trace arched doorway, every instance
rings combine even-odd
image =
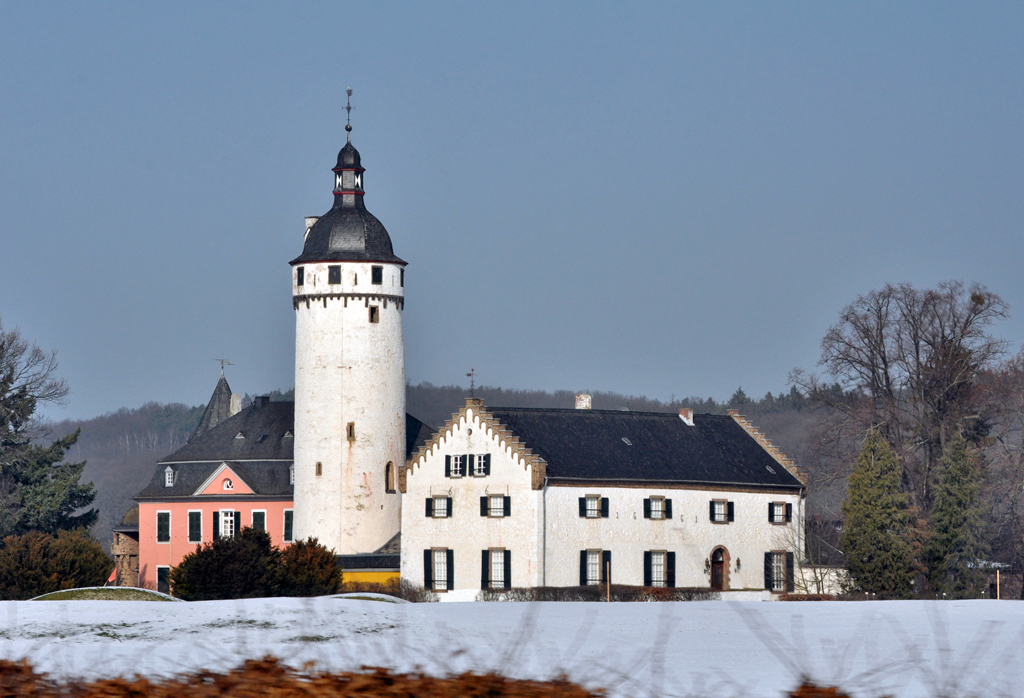
[[[710,560],[710,585],[712,589],[721,591],[729,589],[729,577],[730,557],[728,551],[722,547],[718,547],[712,553]]]

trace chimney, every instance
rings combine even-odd
[[[232,394],[230,400],[230,406],[229,410],[231,417],[241,411],[241,394]]]
[[[589,394],[575,394],[575,409],[580,410],[592,410],[592,396]]]
[[[254,396],[253,401],[253,407],[257,408],[261,408],[269,404],[270,399],[268,395],[262,396]]]
[[[686,425],[690,426],[694,426],[693,414],[693,410],[690,408],[680,408],[679,413],[680,418]]]
[[[304,242],[308,235],[310,230],[315,223],[319,220],[319,216],[305,216],[305,225]]]

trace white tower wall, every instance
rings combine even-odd
[[[296,539],[314,536],[338,554],[374,552],[400,531],[401,495],[385,492],[385,470],[390,461],[396,469],[405,462],[405,374],[402,314],[404,295],[401,264],[358,262],[297,263],[292,271],[293,300],[296,312],[295,435],[295,499],[294,522]],[[341,267],[341,284],[328,284],[330,266]],[[372,284],[372,266],[383,267],[382,284]],[[370,306],[377,306],[377,322],[370,322]],[[298,267],[303,267],[304,284],[297,285]],[[349,438],[348,424],[354,426],[354,439]]]

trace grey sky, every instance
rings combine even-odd
[[[1019,3],[901,4],[316,3],[7,4],[0,12],[0,316],[46,348],[56,348],[73,392],[69,405],[52,416],[88,416],[152,400],[202,403],[214,388],[221,354],[235,362],[228,375],[235,391],[260,392],[293,385],[293,323],[287,262],[300,253],[304,218],[330,209],[333,159],[344,142],[344,88],[354,88],[353,141],[364,159],[367,207],[388,227],[397,254],[408,261],[405,320],[408,380],[449,384],[475,366],[479,382],[506,387],[611,390],[634,394],[727,397],[741,384],[751,396],[784,389],[790,368],[815,366],[822,334],[852,298],[890,281],[930,285],[949,278],[983,282],[1009,302],[1015,317],[998,331],[1019,347],[1024,299],[1021,228],[1024,217],[1024,5]]]

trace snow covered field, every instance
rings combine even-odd
[[[1012,601],[739,603],[735,602],[650,603],[476,603],[408,604],[325,597],[317,599],[268,599],[192,603],[101,601],[0,602],[0,655],[9,659],[29,658],[37,669],[61,676],[168,675],[198,669],[228,669],[247,659],[272,654],[295,666],[314,661],[316,668],[338,670],[370,665],[435,673],[494,670],[516,677],[547,678],[562,673],[587,686],[609,688],[614,696],[777,696],[796,685],[802,673],[821,683],[837,684],[858,696],[1024,696],[1024,603]]]

